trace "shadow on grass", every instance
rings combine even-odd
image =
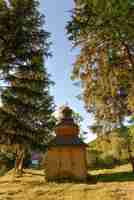
[[[96,175],[92,176],[96,179],[96,182],[121,182],[130,181],[134,181],[134,173],[132,172],[115,172],[117,173],[104,174]]]
[[[49,182],[53,181],[59,184],[66,183],[73,183],[77,184],[84,183],[91,184],[95,184],[99,182],[125,182],[134,181],[134,173],[132,172],[115,172],[113,173],[108,173],[96,175],[92,175],[88,174],[87,179],[82,181],[70,179],[64,179],[50,180],[46,180]]]

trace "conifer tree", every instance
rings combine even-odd
[[[29,146],[32,145],[44,145],[49,140],[54,124],[54,120],[52,116],[54,109],[53,99],[49,92],[52,83],[45,67],[44,66],[44,57],[49,56],[49,41],[48,41],[50,34],[44,30],[42,27],[44,23],[44,16],[42,16],[38,10],[39,2],[36,0],[14,0],[6,1],[2,0],[0,3],[0,73],[1,79],[4,83],[4,88],[1,86],[1,95],[2,105],[0,108],[0,133],[4,143],[16,144],[16,170],[22,170],[22,167],[26,144]]]

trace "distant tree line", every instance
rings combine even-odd
[[[130,142],[128,146],[128,139],[125,138],[120,136],[121,129],[116,129],[111,132],[110,135],[103,135],[99,137],[98,137],[93,141],[88,144],[87,154],[88,166],[90,168],[95,169],[108,168],[112,168],[116,166],[132,162],[131,159],[131,155],[133,158],[134,154],[134,138],[133,133],[131,136],[131,131],[133,127],[134,126],[129,126],[128,129],[131,141]],[[126,136],[127,137],[128,137],[127,133]]]

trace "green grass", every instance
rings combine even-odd
[[[134,181],[134,173],[130,172],[116,172],[118,173],[105,174],[97,175],[95,176],[96,180],[96,182],[117,182],[130,181]]]

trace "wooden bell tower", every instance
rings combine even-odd
[[[66,106],[62,108],[61,112],[61,116],[62,116],[59,122],[55,128],[55,132],[56,136],[49,144],[48,149],[45,165],[46,173],[46,177],[48,180],[63,179],[64,179],[85,180],[87,176],[87,172],[86,153],[86,145],[79,137],[79,128],[77,124],[76,125],[72,116],[72,110],[67,106]]]

